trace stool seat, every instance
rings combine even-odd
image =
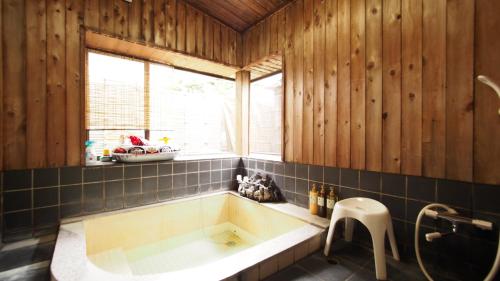
[[[387,232],[394,259],[399,261],[399,255],[393,229],[392,220],[389,211],[385,205],[378,201],[373,199],[360,197],[355,197],[338,201],[334,207],[328,233],[324,251],[325,256],[329,255],[336,223],[340,220],[345,219],[345,232],[344,236],[346,241],[351,241],[354,225],[354,219],[364,224],[371,234],[374,251],[374,259],[377,279],[382,280],[387,279],[385,253],[385,235]]]

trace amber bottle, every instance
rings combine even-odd
[[[326,217],[327,212],[326,207],[326,199],[327,193],[325,190],[324,184],[323,186],[322,184],[318,195],[318,215],[321,217]]]
[[[309,194],[309,205],[310,213],[314,215],[317,215],[318,213],[318,203],[317,205],[318,192],[315,184],[313,184]]]
[[[326,204],[327,210],[327,218],[330,219],[332,215],[334,206],[337,200],[336,201],[336,196],[334,192],[334,187],[332,186],[328,195]]]

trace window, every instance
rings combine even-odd
[[[233,81],[177,69],[167,66],[89,51],[88,56],[88,77],[86,119],[89,140],[95,141],[95,151],[100,154],[104,148],[113,148],[119,144],[120,135],[137,135],[145,137],[153,142],[157,142],[166,135],[171,139],[170,143],[180,147],[183,155],[234,152],[235,142],[235,86]]]
[[[282,74],[279,73],[253,82],[251,82],[250,88],[250,111],[249,121],[250,127],[249,139],[250,147],[250,154],[263,154],[277,156],[281,156],[282,146],[282,83]]]

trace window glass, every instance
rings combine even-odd
[[[282,74],[278,73],[269,77],[261,79],[251,83],[250,92],[250,117],[249,115],[250,125],[250,154],[268,154],[277,156],[281,155],[282,125]]]

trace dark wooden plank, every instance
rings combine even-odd
[[[303,36],[304,26],[303,21],[304,13],[303,15],[304,0],[297,0],[293,8],[295,29],[294,36],[294,61],[295,61],[293,74],[294,96],[294,141],[293,139],[294,147],[294,162],[301,163],[303,156],[303,124],[304,84],[303,80],[304,76],[304,61]],[[277,33],[272,40],[272,45],[275,53],[278,51],[277,40]],[[277,22],[277,17],[276,15],[272,17],[276,19],[272,22]],[[288,73],[288,75],[292,75],[292,73]],[[277,27],[274,29],[277,31]]]
[[[474,1],[470,0],[447,0],[447,33],[446,42],[447,42],[446,77],[447,84],[446,95],[446,178],[451,179],[471,182],[473,175],[473,87],[474,71],[473,67],[474,49]]]
[[[367,0],[366,5],[366,169],[373,171],[382,171],[382,0]]]
[[[204,50],[203,55],[208,59],[213,59],[213,22],[212,18],[206,15],[204,17]]]
[[[182,52],[186,51],[186,6],[184,2],[182,1],[178,1],[177,6],[176,27],[176,37],[177,35],[176,44],[176,48],[177,50]]]
[[[338,87],[337,106],[338,114],[337,123],[338,121],[337,134],[337,167],[350,168],[350,0],[338,0],[338,78],[337,83]]]
[[[203,41],[204,36],[203,33],[204,30],[203,25],[203,13],[200,11],[196,10],[195,13],[196,34],[196,54],[200,57],[202,57],[204,51],[203,46],[204,48]]]
[[[58,167],[64,165],[66,161],[66,64],[65,42],[66,38],[65,22],[65,5],[63,0],[47,1],[47,99],[47,154],[49,166]]]
[[[337,0],[326,0],[325,13],[325,94],[325,166],[336,166],[337,160],[336,150],[337,144],[337,43],[337,9],[338,5]]]
[[[143,0],[142,9],[142,30],[143,38],[146,43],[154,43],[154,20],[153,1],[149,0]]]
[[[129,38],[135,41],[139,40],[143,40],[142,33],[141,25],[142,17],[142,2],[140,1],[133,1],[129,6],[128,28],[128,32]]]
[[[120,37],[124,38],[128,37],[128,6],[129,4],[122,0],[114,0],[113,15],[114,34],[115,34]]]
[[[492,89],[480,82],[476,80],[475,84],[474,143],[474,181],[476,182],[500,185],[500,146],[498,145],[500,137],[500,119],[498,115],[499,105],[499,101],[498,97]],[[476,75],[485,75],[489,77],[498,84],[500,84],[500,73],[497,66],[500,65],[500,37],[492,35],[492,31],[497,30],[500,25],[500,17],[497,16],[500,9],[500,1],[475,0],[475,35],[474,66]]]
[[[98,3],[100,3],[99,12],[100,16],[99,17],[99,27],[100,31],[104,33],[113,34],[114,30],[113,11],[114,6],[114,2],[113,0],[109,0],[105,1],[102,0]]]
[[[401,0],[386,0],[383,4],[383,125],[383,171],[387,172],[396,173],[400,173],[401,145]]]
[[[175,49],[176,47],[176,40],[177,36],[176,32],[177,0],[166,0],[165,4],[166,8],[165,7],[166,13],[166,25],[165,29],[166,35],[166,47],[170,49]]]
[[[446,127],[445,118],[446,112],[445,107],[446,67],[442,67],[446,65],[446,0],[423,0],[423,57],[424,55],[423,74],[422,98],[423,106],[422,141],[423,163],[423,175],[429,177],[436,177],[443,178],[445,175],[445,143]]]
[[[365,60],[365,0],[351,0],[351,60],[351,168],[358,169],[365,169],[366,133],[365,115],[366,107],[365,96],[366,92],[365,87],[365,75],[366,71]]]
[[[82,12],[81,0],[66,0],[66,38],[65,42],[66,46],[66,70],[65,68],[66,89],[66,163],[64,164],[73,166],[80,165],[81,159],[81,123],[83,119],[81,109],[81,94],[80,90],[81,68],[80,62],[82,61],[80,54],[81,45],[80,38],[80,27],[82,24],[80,16]]]
[[[313,122],[314,126],[313,131],[313,163],[316,165],[324,165],[325,144],[324,133],[325,128],[324,125],[324,83],[325,37],[325,27],[324,23],[325,15],[325,9],[324,0],[313,0],[313,6],[314,10],[313,37],[313,91],[314,98],[313,109]]]
[[[421,175],[422,171],[422,68],[422,0],[402,1],[402,93],[401,97],[402,103],[401,107],[402,115],[401,157],[401,173],[409,175]]]
[[[304,0],[303,18],[304,30],[304,42],[303,46],[304,52],[304,82],[303,127],[303,139],[302,162],[303,163],[313,164],[314,160],[314,81],[314,77],[313,73],[314,69],[314,49],[313,45],[314,35],[313,18],[314,14],[313,0]]]
[[[85,15],[84,13],[85,19],[85,26],[92,29],[97,30],[99,29],[99,0],[85,0]]]
[[[195,9],[188,5],[186,5],[186,52],[190,54],[195,54],[196,52],[196,18]]]
[[[293,12],[290,5],[285,9],[286,33],[286,45],[284,57],[285,57],[285,64],[284,76],[285,80],[284,95],[285,93],[284,102],[284,116],[285,118],[283,131],[284,133],[283,143],[284,147],[284,157],[285,161],[293,161],[294,147],[293,138],[294,140],[294,126],[293,122],[294,116],[294,110],[293,106],[294,102],[294,94],[293,89],[294,85],[293,76],[294,61],[293,50],[293,41],[292,43],[294,25],[293,18]]]
[[[214,44],[213,51],[213,57],[215,61],[221,61],[221,27],[220,23],[216,22],[213,22],[213,46]]]
[[[154,43],[159,46],[165,46],[165,25],[166,27],[165,20],[166,16],[165,5],[165,0],[154,0],[154,4],[153,8],[154,14]]]
[[[46,59],[46,8],[45,1],[28,1],[26,4],[26,97],[27,101],[26,116],[26,151],[36,151],[39,153],[27,153],[27,167],[33,168],[46,167],[46,152],[47,148],[46,143],[47,140],[45,136],[46,132]]]

